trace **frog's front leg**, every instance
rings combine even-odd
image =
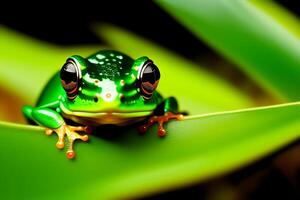
[[[26,118],[32,120],[38,124],[42,125],[42,126],[46,127],[46,131],[45,131],[47,135],[51,135],[54,131],[58,136],[58,140],[56,144],[57,148],[62,149],[63,149],[65,145],[64,143],[64,139],[66,135],[69,143],[68,148],[68,149],[66,153],[67,157],[70,159],[74,157],[75,153],[73,148],[74,142],[77,138],[83,141],[88,141],[88,136],[86,135],[81,135],[76,132],[77,131],[82,131],[87,132],[87,127],[77,126],[79,127],[71,126],[67,125],[61,115],[53,110],[49,108],[39,108],[41,107],[34,108],[30,106],[24,106],[23,108],[23,112]]]
[[[152,126],[153,124],[158,123],[158,136],[162,137],[166,135],[166,131],[164,127],[164,123],[168,122],[169,120],[174,119],[180,120],[183,119],[183,115],[179,113],[178,112],[178,105],[177,101],[174,97],[170,97],[157,106],[157,107],[154,111],[154,116],[151,116],[148,121],[147,124],[145,124],[139,127],[139,132],[144,133],[148,130],[148,128]]]

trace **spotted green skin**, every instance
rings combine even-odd
[[[152,115],[162,115],[166,112],[171,112],[176,113],[178,109],[176,98],[171,97],[165,100],[156,90],[150,100],[145,100],[140,94],[136,84],[139,66],[140,68],[148,58],[144,56],[135,60],[120,52],[109,50],[102,50],[86,58],[76,55],[71,57],[80,67],[82,78],[82,83],[77,97],[73,100],[69,100],[61,84],[59,72],[55,74],[45,87],[40,96],[35,107],[29,106],[24,106],[22,110],[25,117],[29,120],[48,128],[57,129],[65,123],[65,118],[80,124],[95,126],[106,124],[125,125],[140,121]]]

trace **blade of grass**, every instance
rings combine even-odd
[[[300,49],[300,40],[291,33],[280,24],[249,1],[241,1],[235,0],[231,1],[223,0],[204,0],[202,1],[192,0],[187,3],[183,0],[158,0],[157,3],[172,15],[192,32],[228,58],[234,61],[241,69],[245,71],[265,88],[281,99],[286,100],[300,100],[299,86],[300,80],[300,59],[299,55]]]
[[[241,108],[250,106],[253,104],[248,96],[231,85],[221,78],[209,73],[190,61],[165,49],[164,48],[124,30],[111,26],[102,24],[93,26],[97,34],[102,38],[103,38],[116,49],[126,53],[136,58],[146,55],[153,60],[159,67],[162,74],[158,90],[166,97],[169,96],[174,96],[179,99],[180,107],[192,114],[205,113],[205,112]]]
[[[56,137],[46,137],[41,127],[18,125],[0,122],[0,150],[1,194],[3,198],[23,198],[50,199],[58,196],[64,199],[104,199],[135,198],[191,184],[224,174],[251,163],[299,138],[300,120],[300,102],[294,103],[242,110],[217,113],[185,118],[189,120],[170,122],[167,126],[168,136],[162,139],[157,137],[156,132],[157,127],[151,128],[149,133],[143,136],[137,134],[134,129],[122,129],[119,135],[110,139],[105,139],[98,136],[109,131],[99,129],[90,139],[89,145],[81,142],[76,144],[77,156],[76,160],[71,161],[66,158],[64,152],[58,151],[55,147]]]

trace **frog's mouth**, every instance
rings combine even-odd
[[[61,103],[60,104],[60,109],[62,110],[62,114],[64,117],[72,120],[79,123],[96,125],[105,124],[116,124],[120,125],[128,123],[140,121],[144,119],[153,113],[153,111],[134,111],[126,112],[128,111],[120,112],[110,111],[96,112],[74,111],[72,111],[67,108]]]

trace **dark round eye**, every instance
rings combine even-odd
[[[76,97],[78,93],[80,81],[80,70],[78,66],[71,60],[68,60],[63,66],[61,69],[60,73],[60,77],[62,85],[67,94],[67,95],[70,100],[74,100]]]
[[[150,60],[148,60],[142,67],[139,71],[138,78],[140,93],[143,95],[144,99],[150,99],[153,93],[157,87],[159,82],[160,77],[160,73],[158,67]]]

